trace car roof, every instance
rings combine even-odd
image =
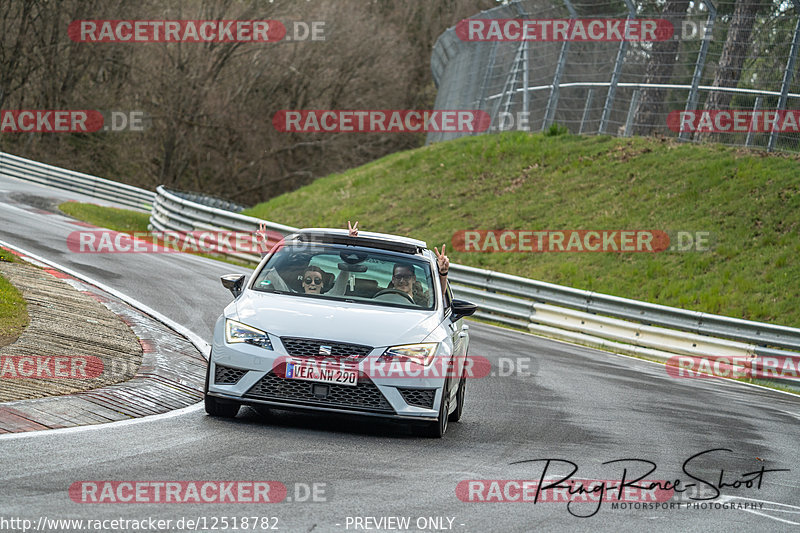
[[[395,251],[413,254],[421,253],[428,247],[425,241],[389,234],[359,231],[357,237],[349,236],[349,230],[328,228],[306,228],[286,237],[286,240],[297,240],[349,245]]]

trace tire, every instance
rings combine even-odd
[[[231,403],[222,401],[212,396],[206,394],[204,398],[205,411],[208,415],[225,418],[233,418],[237,415],[240,408],[240,405],[236,403]]]
[[[208,390],[210,379],[211,355],[208,362],[205,382],[204,387],[204,405],[206,413],[211,416],[226,418],[234,418],[238,413],[240,405],[236,403],[221,401],[214,397],[208,395]]]
[[[462,376],[459,383],[456,398],[457,405],[455,410],[449,415],[449,421],[454,422],[459,422],[462,416],[463,412],[465,393],[465,388],[466,380],[464,376]]]
[[[448,389],[449,384],[446,380],[443,390],[443,396],[440,405],[439,413],[436,421],[427,423],[423,425],[419,428],[419,434],[426,437],[433,438],[442,438],[446,432],[448,425],[449,416],[448,413],[450,403]]]
[[[273,413],[269,407],[262,405],[250,405],[250,407],[254,409],[258,414],[262,418],[266,419],[271,417]]]

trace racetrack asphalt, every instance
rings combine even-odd
[[[800,526],[800,476],[793,464],[800,435],[800,398],[785,393],[718,379],[675,380],[661,365],[472,322],[470,352],[492,361],[492,374],[469,382],[464,418],[441,441],[418,438],[397,424],[329,415],[277,412],[265,419],[247,408],[234,421],[208,418],[198,406],[129,423],[0,438],[2,517],[24,517],[36,523],[43,518],[172,520],[174,532],[180,517],[213,519],[249,516],[274,517],[282,531],[364,531],[366,524],[388,526],[388,517],[408,517],[410,530],[495,531],[568,530],[738,531],[787,530]],[[220,274],[249,272],[245,269],[199,257],[170,254],[78,254],[68,251],[65,237],[78,227],[60,214],[43,214],[42,206],[81,196],[0,177],[0,238],[110,285],[210,340],[213,323],[231,296],[219,283]],[[598,503],[461,501],[456,491],[461,481],[488,480],[538,480],[547,464],[538,459],[552,459],[546,473],[565,476],[571,463],[578,468],[572,478],[615,481],[656,468],[646,479],[696,484],[671,500],[682,508],[643,505],[613,509],[612,502]],[[77,503],[70,498],[70,486],[83,481],[278,481],[288,488],[287,498],[270,504],[216,503]],[[313,483],[321,490],[316,502],[303,498]],[[722,484],[721,497],[709,502],[688,499],[706,497]]]

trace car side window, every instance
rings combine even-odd
[[[446,311],[450,309],[452,304],[453,296],[451,288],[448,282],[446,288],[444,295],[445,299],[444,300],[444,308]]]

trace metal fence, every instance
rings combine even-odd
[[[800,126],[797,114],[776,112],[800,110],[800,86],[796,74],[800,34],[800,0],[697,0],[667,0],[663,2],[548,0],[518,0],[475,15],[472,19],[495,19],[497,30],[505,19],[565,20],[584,28],[590,20],[644,21],[660,20],[659,28],[673,28],[670,39],[605,41],[580,38],[582,33],[567,33],[567,40],[545,40],[547,31],[530,31],[528,40],[512,41],[502,39],[515,33],[502,31],[499,40],[476,41],[481,38],[499,38],[487,31],[465,34],[461,25],[450,28],[437,39],[432,56],[432,72],[438,88],[435,109],[480,109],[492,116],[490,132],[509,130],[543,131],[558,123],[573,133],[629,135],[659,135],[786,151],[800,151]],[[455,138],[469,133],[428,133],[427,143]]]

